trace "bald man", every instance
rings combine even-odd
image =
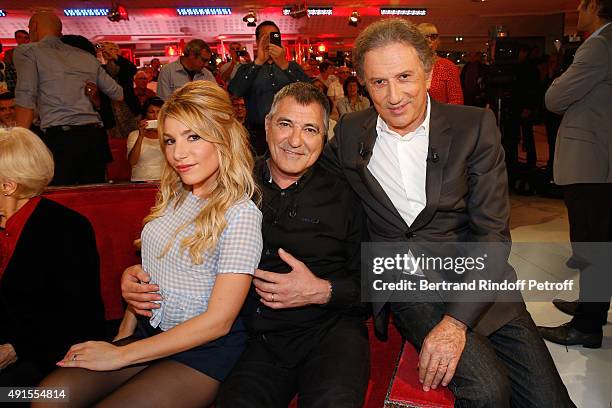
[[[53,154],[55,162],[55,174],[52,184],[85,184],[105,182],[105,165],[109,158],[106,137],[99,114],[95,111],[88,96],[93,90],[90,85],[95,84],[99,90],[114,100],[123,100],[123,89],[107,74],[95,57],[86,52],[63,43],[60,39],[62,27],[60,19],[52,13],[35,13],[29,21],[30,43],[19,46],[13,54],[18,77],[15,91],[17,125],[27,128],[31,127],[36,109],[40,117],[40,126],[44,133],[43,139]]]

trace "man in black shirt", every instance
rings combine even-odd
[[[363,213],[358,200],[345,182],[319,165],[318,160],[324,146],[330,109],[327,98],[312,84],[293,83],[280,90],[275,97],[265,123],[269,153],[256,163],[255,176],[263,193],[262,211],[263,217],[262,227],[264,247],[252,290],[247,300],[243,315],[251,335],[246,351],[221,387],[217,403],[217,408],[263,408],[286,407],[297,392],[300,407],[361,407],[369,379],[369,343],[364,321],[365,311],[360,301],[360,244],[364,237]],[[139,312],[155,306],[149,301],[160,299],[155,295],[143,295],[135,292],[157,291],[154,285],[132,284],[137,279],[149,281],[145,273],[122,278],[123,297]]]

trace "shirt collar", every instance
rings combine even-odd
[[[594,32],[593,32],[589,38],[592,37],[599,35],[608,25],[612,24],[612,22],[608,22],[602,26]]]
[[[267,185],[274,186],[277,190],[282,190],[273,180],[268,164],[268,160],[272,160],[269,151],[268,151],[259,159],[257,159],[262,161],[262,182]],[[284,189],[290,191],[296,189],[301,186],[310,179],[315,171],[315,169],[318,165],[318,159],[298,180],[288,187]]]
[[[49,36],[46,36],[38,42],[61,42],[61,39],[57,36],[51,35],[47,35]]]
[[[378,135],[383,135],[390,136],[401,141],[407,141],[413,138],[418,135],[422,135],[429,136],[431,103],[429,95],[427,95],[427,101],[426,116],[422,123],[420,124],[418,128],[404,136],[399,135],[398,133],[389,128],[386,122],[378,115],[376,127]]]

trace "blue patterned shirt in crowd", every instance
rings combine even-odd
[[[163,66],[158,77],[157,88],[157,96],[162,99],[165,100],[177,89],[191,81],[189,74],[185,68],[181,63],[180,58],[169,64]],[[203,68],[201,71],[195,74],[192,81],[205,80],[215,83],[217,83],[213,75],[207,68]]]
[[[261,230],[262,214],[253,202],[245,199],[229,208],[225,215],[228,224],[218,240],[217,246],[204,255],[203,263],[199,265],[193,264],[188,250],[180,251],[180,242],[183,238],[193,235],[196,226],[192,222],[208,201],[189,193],[185,200],[176,209],[171,202],[164,215],[147,223],[142,232],[142,267],[151,277],[151,283],[159,285],[162,298],[159,309],[154,309],[150,324],[165,331],[206,311],[208,307],[208,303],[217,275],[227,273],[241,273],[253,275],[259,263],[263,245]],[[180,232],[173,241],[169,251],[162,258],[160,256],[177,229],[190,222],[187,228]]]
[[[310,79],[296,62],[290,61],[287,69],[283,70],[273,63],[265,63],[262,65],[258,65],[253,62],[241,65],[233,78],[229,84],[228,91],[233,95],[245,98],[247,113],[247,124],[254,126],[263,126],[265,121],[265,117],[270,110],[272,103],[275,94],[286,85],[295,82],[311,82]]]
[[[86,80],[95,83],[100,91],[113,100],[122,100],[124,91],[107,73],[93,55],[64,43],[57,36],[47,36],[40,41],[21,45],[15,49],[13,59],[17,72],[17,83],[15,91],[16,105],[30,109],[38,109],[42,130],[53,126],[103,124],[85,91]]]

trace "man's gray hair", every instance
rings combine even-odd
[[[324,129],[324,137],[327,135],[329,123],[330,105],[328,98],[323,94],[319,88],[307,82],[294,82],[283,87],[280,91],[275,94],[271,108],[269,112],[266,116],[266,120],[269,120],[275,114],[279,104],[285,97],[291,97],[296,100],[297,103],[303,106],[309,105],[314,103],[320,105],[324,113],[323,123]]]
[[[433,66],[433,53],[429,47],[424,37],[414,25],[405,19],[397,18],[391,18],[378,21],[370,25],[360,33],[355,42],[353,53],[353,62],[358,76],[360,80],[364,81],[364,64],[365,54],[369,51],[396,43],[403,43],[413,47],[416,51],[426,73],[430,73]]]
[[[211,50],[208,44],[204,41],[200,39],[193,39],[186,44],[183,53],[184,56],[188,56],[192,54],[199,56],[202,50],[208,51],[208,53],[212,54]]]

